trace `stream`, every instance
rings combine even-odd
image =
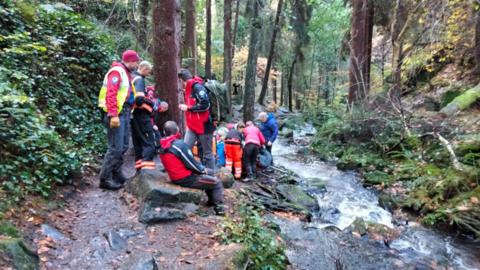
[[[426,227],[414,221],[404,222],[396,222],[391,213],[379,206],[377,193],[363,187],[355,172],[347,172],[339,171],[334,164],[323,162],[313,155],[303,151],[308,143],[308,134],[314,134],[313,128],[308,126],[300,132],[294,132],[293,141],[281,138],[273,148],[274,164],[289,169],[301,178],[301,185],[305,191],[317,198],[319,209],[314,215],[311,223],[289,221],[276,217],[271,218],[280,228],[287,241],[287,255],[295,269],[480,269],[480,244],[472,239],[453,237]],[[369,235],[354,235],[349,228],[358,217],[365,221],[383,225],[397,233],[391,241],[369,239]],[[318,188],[319,184],[326,187],[322,189]]]

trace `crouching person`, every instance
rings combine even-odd
[[[207,205],[214,207],[214,210],[217,215],[224,215],[223,194],[223,185],[221,181],[215,177],[211,176],[214,172],[213,170],[206,168],[194,158],[189,146],[181,139],[181,135],[177,124],[172,121],[167,121],[164,126],[165,137],[160,142],[161,146],[160,153],[160,158],[167,172],[172,183],[184,187],[205,190],[208,197]]]

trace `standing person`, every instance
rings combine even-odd
[[[266,141],[266,147],[267,151],[271,153],[272,146],[276,139],[278,135],[278,125],[275,117],[273,112],[269,112],[268,114],[265,112],[261,112],[258,117],[261,122],[261,124],[260,129]]]
[[[231,173],[234,168],[234,175],[236,179],[240,179],[242,174],[242,157],[243,153],[242,148],[242,144],[243,138],[242,133],[245,126],[242,122],[238,122],[236,129],[232,123],[228,125],[229,130],[224,141],[225,145],[226,161],[226,169],[227,167]]]
[[[133,118],[131,122],[132,128],[132,139],[134,147],[135,159],[135,167],[137,170],[144,169],[155,169],[154,157],[156,152],[155,149],[155,137],[153,125],[151,121],[151,116],[154,112],[155,106],[154,102],[148,98],[145,78],[151,74],[153,65],[146,61],[142,61],[139,65],[138,69],[134,74],[133,82],[136,92],[133,114]]]
[[[104,158],[100,175],[100,187],[105,189],[116,190],[122,187],[127,179],[122,173],[123,155],[128,149],[129,141],[130,115],[130,111],[134,101],[134,95],[135,89],[132,84],[132,79],[131,72],[135,70],[138,66],[140,59],[139,55],[134,50],[128,50],[123,53],[121,62],[114,62],[112,66],[105,76],[102,87],[99,94],[99,106],[105,113],[103,121],[107,130],[108,148]]]
[[[243,156],[245,165],[247,172],[247,178],[244,179],[245,182],[251,181],[255,178],[257,157],[260,149],[265,143],[265,139],[260,130],[254,125],[252,121],[248,121],[245,128],[243,132],[245,139],[245,145],[243,151]]]
[[[167,121],[164,125],[164,130],[165,136],[161,141],[160,158],[167,172],[172,183],[184,187],[205,190],[208,197],[207,205],[213,206],[214,210],[217,215],[224,215],[223,194],[223,183],[217,178],[210,175],[214,173],[212,169],[206,168],[200,163],[195,160],[189,147],[181,138],[177,124],[172,121]]]
[[[213,120],[210,114],[210,110],[211,106],[209,96],[207,90],[203,85],[203,80],[197,76],[193,77],[191,73],[186,69],[182,69],[178,74],[179,79],[183,82],[185,100],[186,104],[180,104],[179,109],[185,112],[185,116],[187,129],[184,139],[185,143],[191,148],[199,141],[202,149],[202,160],[206,167],[215,170],[215,160],[212,147],[214,127]]]

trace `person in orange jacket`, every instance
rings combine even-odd
[[[242,157],[243,153],[242,148],[242,144],[243,138],[242,133],[245,126],[242,122],[238,122],[236,129],[232,123],[228,125],[229,130],[224,141],[225,146],[226,162],[226,166],[232,173],[232,169],[234,169],[234,175],[236,179],[240,179],[242,174]]]

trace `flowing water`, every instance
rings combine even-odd
[[[470,239],[464,240],[452,237],[425,227],[415,222],[410,222],[401,226],[396,225],[390,212],[379,206],[377,193],[363,187],[354,172],[344,172],[337,170],[335,165],[321,161],[316,157],[301,150],[305,147],[282,138],[273,149],[275,165],[280,165],[292,171],[302,179],[301,184],[307,192],[316,197],[320,210],[314,214],[313,222],[306,224],[293,224],[284,220],[276,220],[285,235],[291,240],[287,254],[295,267],[299,269],[460,269],[480,269],[480,243]],[[366,239],[368,237],[351,237],[351,232],[347,229],[358,217],[365,221],[381,224],[399,232],[399,236],[387,244]],[[294,133],[293,142],[302,141],[305,146],[307,134],[315,133],[308,127],[301,133]],[[318,189],[319,183],[325,184],[325,189]],[[306,253],[316,258],[307,258]]]

